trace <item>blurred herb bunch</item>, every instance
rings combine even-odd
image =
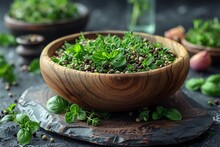
[[[9,16],[17,20],[19,20],[31,23],[50,23],[54,22],[58,20],[73,18],[75,18],[79,15],[76,4],[72,2],[70,1],[72,0],[14,0],[10,7],[10,9],[8,13]]]

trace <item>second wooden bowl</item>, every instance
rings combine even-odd
[[[50,57],[54,55],[54,52],[62,46],[65,41],[72,42],[81,34],[76,34],[60,38],[54,41],[45,47],[40,58],[40,65],[43,78],[49,87],[57,94],[61,96],[70,102],[79,104],[81,106],[86,108],[104,111],[125,111],[132,110],[148,106],[152,106],[158,104],[158,102],[175,93],[182,85],[188,73],[189,67],[189,57],[187,52],[183,46],[176,42],[162,37],[149,35],[144,33],[134,33],[153,42],[161,42],[165,47],[169,47],[173,53],[177,56],[176,60],[171,64],[162,68],[144,72],[131,73],[125,74],[111,74],[95,73],[85,72],[67,68],[59,65],[53,62]],[[96,34],[104,35],[113,34],[122,37],[125,32],[117,31],[103,31],[99,32],[84,32],[85,37],[92,39],[96,38]]]
[[[213,63],[220,63],[220,48],[208,47],[194,44],[190,42],[183,38],[181,41],[182,45],[186,48],[189,53],[190,56],[192,56],[197,53],[204,50],[207,50],[211,57],[213,61]]]

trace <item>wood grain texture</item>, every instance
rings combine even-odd
[[[47,42],[51,41],[59,37],[82,31],[85,27],[88,21],[89,17],[89,11],[87,7],[81,4],[77,3],[76,3],[81,17],[74,19],[61,20],[53,23],[38,23],[40,24],[33,23],[29,23],[13,19],[6,14],[4,18],[5,25],[9,30],[10,32],[16,36],[24,35],[29,34],[40,34],[44,36]]]
[[[153,36],[142,33],[137,33],[141,36],[148,39],[153,42],[161,42],[165,46],[171,48],[172,52],[177,56],[175,62],[165,67],[150,71],[125,74],[106,74],[92,73],[80,71],[63,67],[53,62],[50,58],[54,53],[65,41],[69,41],[73,42],[80,34],[76,34],[64,37],[54,41],[45,47],[41,55],[40,64],[42,75],[45,81],[54,92],[71,102],[79,104],[83,107],[106,111],[121,111],[134,110],[142,107],[155,105],[156,104],[163,99],[171,95],[178,90],[183,83],[187,75],[189,68],[189,57],[187,51],[178,43],[168,39],[157,36]],[[85,33],[85,37],[92,39],[95,38],[97,33],[102,35],[113,34],[120,36],[125,32],[109,31],[104,32],[89,32]]]
[[[211,47],[207,47],[199,45],[193,44],[189,42],[183,38],[181,41],[182,45],[186,48],[190,55],[191,56],[201,51],[206,50],[207,50],[214,62],[215,63],[220,63],[220,48]]]
[[[208,115],[206,110],[189,98],[183,93],[179,91],[174,95],[170,97],[165,97],[165,100],[161,101],[160,105],[167,107],[174,107],[178,109],[181,113],[183,117],[183,121],[175,121],[163,120],[143,122],[135,122],[136,115],[130,116],[129,117],[128,112],[120,113],[112,113],[110,120],[103,120],[98,127],[89,126],[84,122],[78,121],[74,123],[68,124],[64,122],[64,114],[53,114],[48,112],[45,105],[48,99],[55,94],[45,85],[40,85],[36,87],[32,87],[25,91],[19,100],[18,107],[19,109],[29,115],[31,119],[40,122],[42,128],[49,131],[72,138],[92,143],[101,145],[122,146],[144,146],[165,145],[176,144],[191,140],[200,136],[204,132],[211,126],[213,122],[212,117]]]

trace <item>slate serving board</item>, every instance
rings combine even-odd
[[[159,121],[135,122],[136,115],[130,116],[129,117],[128,112],[112,113],[110,120],[103,120],[100,126],[96,127],[90,126],[83,122],[77,122],[70,124],[65,123],[64,118],[64,114],[53,114],[48,112],[46,108],[46,103],[49,98],[55,95],[45,84],[39,86],[30,88],[25,91],[20,98],[18,102],[18,108],[22,111],[28,114],[32,120],[38,121],[43,129],[65,136],[76,139],[92,143],[101,145],[118,146],[144,146],[163,145],[176,144],[191,140],[199,136],[203,133],[212,125],[213,121],[212,117],[208,115],[207,111],[205,110],[198,104],[184,94],[183,92],[179,91],[174,95],[168,98],[160,104],[166,107],[174,107],[178,109],[181,113],[184,119],[180,121],[158,120]]]

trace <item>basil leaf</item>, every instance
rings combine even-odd
[[[201,92],[206,95],[211,96],[220,96],[220,88],[217,84],[209,82],[205,82],[201,87]]]
[[[193,78],[189,80],[188,80],[185,85],[185,87],[189,90],[194,91],[200,89],[200,88],[202,85],[203,83],[204,85],[205,79],[201,78]]]
[[[25,124],[26,128],[27,128],[31,131],[31,135],[32,134],[38,130],[40,126],[38,122],[33,121],[29,121]]]
[[[1,119],[0,123],[4,122],[5,121],[13,121],[14,119],[12,115],[6,115]]]
[[[15,109],[16,105],[17,104],[11,104],[9,107],[12,112],[14,109]]]
[[[65,115],[65,121],[66,123],[70,123],[76,120],[77,116],[76,118],[76,115],[70,112],[67,112]]]
[[[21,128],[17,134],[17,139],[19,143],[20,144],[25,145],[29,144],[32,138],[32,133],[26,129],[22,128],[22,130]]]
[[[51,98],[47,101],[46,108],[47,106],[47,108],[50,112],[58,114],[59,113],[64,112],[67,108],[69,104],[68,102],[61,97],[59,96],[55,96]]]
[[[17,123],[23,126],[25,126],[25,124],[31,120],[29,118],[26,114],[22,113],[21,114],[17,114],[16,117],[16,119]]]
[[[85,111],[84,110],[80,110],[80,111],[77,117],[78,120],[86,120],[87,119],[87,115]]]
[[[175,120],[173,121],[182,120],[182,116],[178,110],[173,108],[169,109],[168,109],[165,115],[165,117],[169,119],[170,120]]]
[[[72,104],[70,108],[70,112],[75,113],[73,114],[78,114],[80,111],[80,107],[76,104]]]
[[[156,110],[159,114],[163,115],[165,111],[165,108],[161,106],[157,106]]]
[[[157,120],[161,118],[163,115],[159,113],[156,111],[152,113],[152,118],[153,120]]]
[[[206,80],[206,82],[211,82],[217,84],[219,84],[220,82],[220,74],[216,74],[209,76]]]
[[[147,121],[149,117],[149,112],[151,111],[148,110],[144,110],[146,111],[142,111],[139,115],[139,119],[142,121]]]
[[[29,72],[37,74],[42,73],[40,72],[40,68],[39,59],[37,58],[33,60],[32,61],[29,66]]]

